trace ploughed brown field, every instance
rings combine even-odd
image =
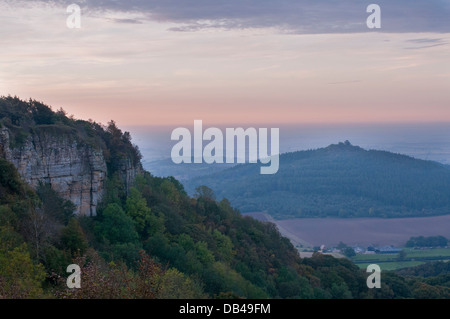
[[[371,245],[380,246],[388,245],[399,246],[404,246],[408,239],[413,236],[433,236],[440,235],[450,238],[450,215],[432,217],[416,218],[395,218],[391,219],[371,218],[358,218],[352,219],[330,218],[304,218],[281,220],[274,220],[268,214],[258,212],[243,214],[265,221],[270,221],[276,223],[281,233],[292,240],[296,244],[310,245],[319,246],[323,244],[329,247],[336,245],[341,241],[349,245],[356,245],[367,246]]]

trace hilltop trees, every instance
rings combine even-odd
[[[0,97],[0,127],[4,126],[9,129],[11,136],[11,147],[17,147],[22,145],[29,134],[42,134],[42,132],[59,135],[64,134],[76,139],[82,144],[87,144],[102,150],[104,156],[108,167],[108,172],[112,177],[127,160],[136,167],[140,165],[140,160],[142,156],[137,146],[131,143],[131,136],[129,132],[123,132],[119,129],[114,121],[110,121],[107,125],[103,125],[90,120],[91,121],[76,120],[72,116],[68,117],[65,111],[61,109],[55,112],[48,106],[35,100],[24,101],[16,97],[7,96],[9,97]]]

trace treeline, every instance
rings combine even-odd
[[[314,217],[401,217],[426,216],[446,214],[450,211],[450,170],[439,163],[415,159],[407,156],[381,151],[365,150],[346,142],[320,149],[282,154],[280,158],[280,169],[276,175],[260,175],[258,165],[252,164],[241,165],[207,176],[195,178],[186,183],[189,192],[197,185],[206,185],[212,188],[220,198],[228,198],[232,204],[244,212],[264,211],[277,218]]]
[[[425,264],[414,267],[405,268],[397,270],[396,273],[406,276],[418,276],[422,277],[429,278],[440,276],[445,276],[447,282],[445,285],[450,288],[450,263],[442,261],[437,261],[435,262],[425,263]]]
[[[416,293],[415,294],[416,298],[430,299],[433,298],[445,298],[441,292],[450,290],[450,262],[437,261],[428,263],[414,267],[397,270],[396,273],[407,280],[414,281],[413,285]]]
[[[419,237],[412,237],[407,241],[405,246],[408,247],[442,247],[447,246],[448,240],[448,239],[443,236],[431,236],[427,237],[421,236],[417,236]]]

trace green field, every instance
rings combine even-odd
[[[382,271],[386,271],[395,270],[403,268],[412,267],[420,265],[426,263],[423,261],[398,261],[400,262],[395,262],[377,263],[380,267]],[[370,263],[359,263],[356,265],[363,269],[366,269],[368,265],[372,264]]]
[[[380,254],[368,255],[358,254],[350,259],[361,268],[366,268],[370,264],[378,264],[382,270],[393,270],[407,267],[411,267],[433,261],[443,260],[447,261],[450,260],[450,248],[445,248],[423,249],[424,250],[408,248],[403,248],[403,250],[406,254],[402,260],[399,259],[399,254]]]

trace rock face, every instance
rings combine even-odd
[[[49,133],[42,133],[28,136],[24,143],[19,147],[11,147],[9,130],[3,127],[0,131],[0,155],[14,164],[22,178],[34,188],[38,186],[40,182],[50,183],[53,189],[59,193],[63,198],[70,200],[77,206],[76,214],[92,216],[96,215],[97,206],[104,193],[104,186],[107,176],[107,166],[102,151],[91,146],[77,142],[75,138],[68,135],[57,135]],[[134,180],[139,169],[132,166],[130,161],[125,161],[118,174],[128,188]]]

